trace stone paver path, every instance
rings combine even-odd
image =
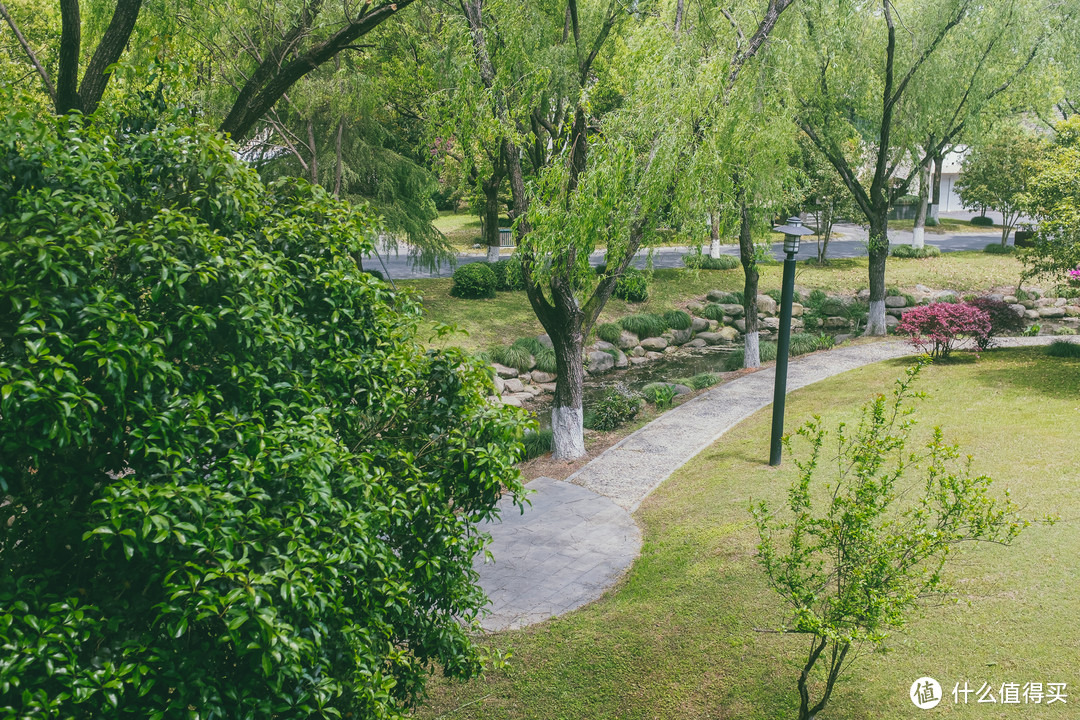
[[[645,498],[675,471],[748,416],[771,403],[775,370],[770,367],[723,384],[669,411],[602,453],[565,482],[542,477],[529,483],[531,505],[522,515],[506,497],[500,504],[503,519],[484,528],[494,538],[489,550],[495,562],[476,559],[481,585],[493,603],[482,627],[490,631],[518,628],[569,612],[600,597],[631,565],[641,548],[641,534],[631,515]],[[790,391],[867,364],[915,354],[907,342],[891,341],[849,346],[794,359],[789,364],[788,387]],[[1000,344],[1011,346],[1046,344],[1057,338],[1006,338]]]

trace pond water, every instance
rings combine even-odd
[[[678,354],[623,370],[618,370],[594,377],[586,376],[583,395],[584,408],[587,412],[592,403],[599,399],[608,387],[620,382],[632,390],[639,391],[645,386],[654,382],[670,381],[680,378],[688,378],[703,372],[722,373],[726,357],[736,348],[742,348],[740,344],[733,347],[713,347],[696,350],[690,354]],[[550,428],[551,397],[546,395],[544,400],[533,404],[531,408],[536,414],[542,429]]]

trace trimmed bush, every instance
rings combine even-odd
[[[531,369],[533,361],[533,355],[527,348],[516,345],[497,347],[491,351],[491,356],[494,361],[504,366],[514,368],[521,372],[526,372]]]
[[[740,260],[736,257],[728,255],[722,255],[718,258],[714,258],[709,255],[698,253],[693,253],[682,256],[684,266],[690,269],[709,270],[728,270],[736,268],[740,266]]]
[[[618,279],[613,292],[614,297],[633,303],[645,302],[648,298],[648,281],[646,275],[635,267],[628,267]]]
[[[724,309],[722,308],[720,304],[715,303],[711,303],[702,310],[701,315],[705,318],[719,322],[723,322],[725,315]]]
[[[518,471],[524,413],[485,402],[492,391],[488,370],[460,351],[425,350],[417,335],[423,312],[418,303],[358,269],[355,258],[372,250],[378,224],[363,211],[295,178],[265,183],[222,137],[196,128],[161,125],[143,132],[119,131],[108,116],[35,116],[5,101],[0,115],[0,442],[0,718],[400,718],[420,696],[434,664],[453,677],[475,677],[486,663],[469,630],[487,602],[472,564],[486,543],[482,529],[504,492],[524,492]]]
[[[983,251],[988,254],[1011,254],[1016,251],[1014,246],[1002,245],[999,243],[993,243],[986,245]]]
[[[743,346],[735,350],[725,358],[724,369],[728,371],[737,370],[744,367],[745,355],[745,347]],[[769,341],[759,341],[759,350],[760,362],[765,363],[775,361],[777,354],[777,346],[775,342]]]
[[[984,311],[967,303],[945,303],[940,302],[925,306],[920,306],[906,312],[897,328],[897,332],[911,336],[911,344],[935,358],[945,358],[950,354],[959,340],[966,337],[975,338],[977,343],[981,343],[990,330],[991,325],[990,316]]]
[[[969,302],[969,304],[983,311],[988,315],[990,322],[990,328],[986,335],[976,337],[976,343],[980,350],[984,350],[990,346],[994,337],[1004,334],[1023,332],[1024,326],[1024,318],[1011,309],[1007,303],[987,297],[977,297]]]
[[[1080,359],[1080,343],[1076,343],[1068,340],[1054,340],[1046,349],[1047,354],[1056,357],[1074,359]]]
[[[601,398],[589,410],[587,427],[594,430],[607,431],[613,430],[633,419],[639,411],[641,406],[641,399],[639,395],[631,391],[623,383],[619,383],[607,389]]]
[[[524,460],[531,460],[551,452],[553,448],[553,432],[549,429],[542,429],[544,430],[526,431],[523,437],[524,451]]]
[[[972,217],[969,223],[973,226],[984,227],[991,227],[994,225],[994,221],[990,217],[983,215]]]
[[[481,262],[474,262],[458,267],[453,274],[453,284],[450,291],[451,296],[467,299],[494,298],[497,283],[495,273],[487,263]]]
[[[622,328],[617,323],[604,323],[596,327],[596,334],[599,339],[613,344],[617,344],[621,336]]]
[[[689,329],[692,325],[692,319],[690,315],[684,311],[675,309],[667,312],[662,316],[664,321],[668,328],[675,330],[680,330]]]
[[[490,265],[496,279],[495,289],[501,291],[508,291],[521,290],[525,288],[525,284],[520,261],[517,257],[512,257],[498,260]]]
[[[660,336],[667,328],[664,318],[658,315],[649,313],[639,313],[626,316],[620,319],[619,323],[623,329],[633,333],[641,339]]]
[[[930,245],[925,245],[921,248],[917,248],[907,245],[897,245],[892,247],[890,253],[893,257],[900,258],[905,258],[922,259],[940,256],[941,252],[938,247]]]
[[[557,372],[557,365],[556,358],[553,348],[542,347],[535,355],[535,369],[544,372],[553,374]]]

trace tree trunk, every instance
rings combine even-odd
[[[827,264],[827,248],[831,237],[831,233],[834,222],[834,216],[832,203],[828,202],[822,209],[819,218],[818,231],[822,240],[819,244],[818,249],[818,264],[821,265]]]
[[[1003,209],[1002,214],[1002,236],[1001,243],[1002,247],[1007,247],[1009,233],[1012,227],[1015,223],[1016,217],[1010,219],[1010,215],[1007,209]]]
[[[930,216],[935,226],[939,221],[940,200],[941,188],[941,180],[943,164],[943,156],[934,156],[934,167],[932,193],[932,200],[930,208]]]
[[[931,177],[931,173],[930,166],[928,165],[920,170],[919,187],[919,200],[917,213],[914,221],[912,246],[916,248],[920,248],[924,247],[925,241],[925,227],[927,214],[929,195],[929,188]]]
[[[501,183],[502,175],[496,171],[482,182],[482,190],[485,198],[484,202],[482,222],[482,231],[487,249],[487,261],[492,262],[498,261],[500,250],[499,211],[498,193]]]
[[[870,220],[869,243],[869,262],[870,308],[866,331],[866,335],[882,335],[886,334],[885,315],[885,266],[889,251],[889,243],[887,235],[887,221],[888,205],[883,208],[876,208]]]
[[[760,357],[757,312],[757,296],[759,275],[754,256],[749,209],[746,203],[745,192],[740,190],[740,231],[739,235],[740,257],[744,272],[744,319],[745,325],[744,352],[744,368],[760,368]]]
[[[583,336],[580,317],[565,319],[560,328],[563,332],[549,332],[556,358],[558,380],[556,384],[551,421],[553,437],[553,458],[558,459],[574,459],[585,454],[583,430],[583,385],[584,379],[583,352]]]
[[[335,176],[333,194],[335,198],[339,198],[342,186],[343,162],[342,144],[344,125],[344,116],[339,121],[335,141]]]
[[[709,214],[710,220],[710,257],[715,258],[719,258],[721,254],[720,249],[720,241],[719,212],[713,212]]]
[[[311,152],[311,159],[309,165],[310,180],[312,184],[319,185],[318,158],[317,146],[314,131],[313,120],[309,119],[307,125],[308,144]]]

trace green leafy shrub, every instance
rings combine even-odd
[[[648,384],[642,388],[642,396],[649,402],[653,404],[659,409],[665,409],[671,406],[677,394],[674,384],[665,382],[654,382]]]
[[[648,298],[648,280],[645,273],[633,267],[628,267],[618,279],[613,292],[614,297],[633,303],[645,302]]]
[[[1053,334],[1058,335],[1072,336],[1078,334],[1076,329],[1069,327],[1063,327],[1065,326],[1057,328]]]
[[[685,267],[690,269],[709,270],[727,270],[736,268],[740,266],[740,262],[738,258],[730,255],[721,255],[718,259],[702,253],[693,253],[684,255],[682,259]]]
[[[832,348],[835,344],[834,337],[823,333],[819,334],[807,333],[793,333],[790,338],[789,347],[789,352],[790,356],[797,356],[820,350]]]
[[[972,226],[985,227],[992,227],[994,224],[992,218],[984,215],[976,216],[971,218],[970,223]]]
[[[719,382],[720,378],[718,375],[708,372],[702,372],[690,378],[688,385],[696,390],[699,390],[711,387]]]
[[[524,460],[531,460],[551,452],[553,448],[553,431],[548,429],[526,431],[523,436],[524,454]]]
[[[375,278],[380,280],[384,280],[383,273],[378,270],[365,270],[365,272]]]
[[[828,298],[828,295],[823,291],[819,289],[813,289],[808,295],[805,303],[808,307],[819,308],[823,305]]]
[[[726,356],[723,368],[727,371],[732,371],[744,367],[745,361],[745,347],[739,347]],[[776,359],[777,353],[777,346],[775,342],[769,341],[759,341],[759,356],[762,363],[772,362]]]
[[[940,256],[941,252],[938,247],[930,245],[925,245],[921,248],[917,248],[907,245],[896,245],[891,248],[890,254],[894,257],[899,258],[909,258],[922,259]]]
[[[486,403],[492,389],[487,369],[458,351],[426,351],[415,338],[423,312],[417,301],[358,270],[354,257],[372,250],[376,225],[360,210],[292,178],[266,185],[223,138],[198,129],[164,126],[143,133],[119,132],[99,116],[34,117],[5,103],[0,109],[0,417],[0,716],[26,718],[295,718],[334,717],[399,718],[420,696],[433,663],[454,677],[475,676],[483,659],[469,632],[486,602],[471,562],[485,544],[478,525],[494,516],[500,495],[524,491],[515,463],[522,452],[522,412]]]
[[[535,369],[544,372],[553,374],[557,372],[557,364],[555,354],[553,348],[542,347],[535,355]]]
[[[617,344],[621,336],[622,328],[617,323],[604,323],[596,327],[596,333],[597,337],[606,342]]]
[[[704,318],[717,321],[718,322],[723,322],[726,313],[721,305],[717,303],[710,303],[702,310],[701,314]]]
[[[1080,343],[1076,343],[1068,340],[1054,340],[1046,349],[1047,354],[1055,357],[1076,359],[1080,359]]]
[[[514,368],[521,372],[528,372],[532,367],[534,357],[531,351],[524,347],[515,344],[510,346],[503,346],[495,348],[490,353],[493,360],[498,363],[507,367]]]
[[[684,311],[675,309],[667,312],[662,316],[664,321],[668,328],[675,330],[680,330],[689,329],[692,325],[692,319],[690,315]]]
[[[764,294],[773,299],[778,305],[781,301],[782,295],[781,291],[778,289],[769,289]]]
[[[508,291],[521,290],[525,288],[524,278],[520,261],[517,257],[503,258],[489,265],[496,277],[495,289],[501,291]]]
[[[636,335],[642,339],[660,336],[667,328],[664,318],[658,315],[650,313],[639,313],[622,317],[619,322],[622,328]]]
[[[481,262],[473,262],[458,267],[453,274],[453,284],[450,291],[451,296],[467,299],[494,298],[497,282],[495,273],[487,263]]]
[[[588,415],[589,423],[588,428],[603,431],[611,431],[635,418],[641,407],[641,399],[639,395],[631,391],[623,383],[619,383],[607,389],[601,398],[591,407]]]
[[[1016,251],[1014,246],[1002,245],[999,243],[993,243],[986,245],[983,251],[988,254],[1011,254]]]

